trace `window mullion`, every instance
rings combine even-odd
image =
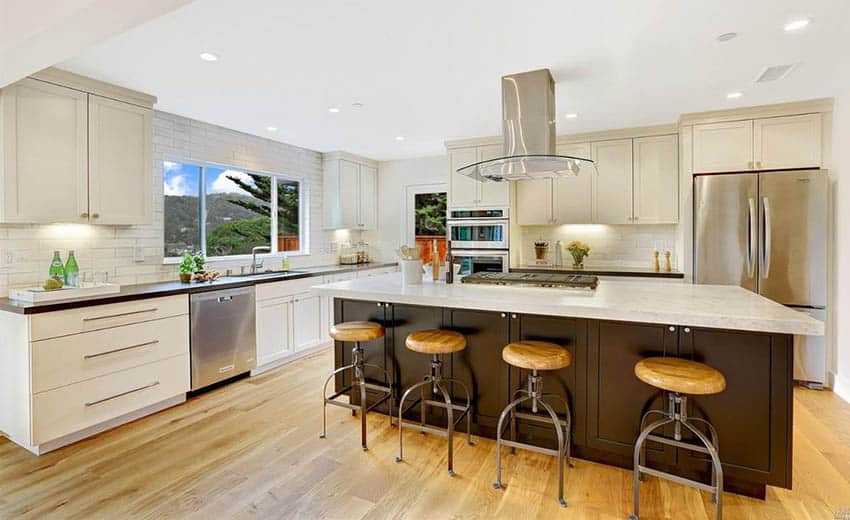
[[[200,210],[199,223],[200,238],[201,254],[205,257],[207,257],[206,231],[206,214],[207,210],[206,203],[206,166],[201,164],[200,168],[199,205]]]
[[[272,253],[278,253],[278,240],[277,238],[279,233],[278,226],[278,186],[277,177],[271,176],[271,186],[270,195],[271,199],[270,204],[271,219],[270,226],[270,243]]]

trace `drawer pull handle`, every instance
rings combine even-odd
[[[102,316],[82,318],[84,322],[95,321],[113,318],[123,317],[141,314],[156,312],[159,308],[150,308],[141,310],[122,313],[108,315]]]
[[[149,384],[133,389],[124,392],[105,398],[85,403],[85,407],[90,407],[122,397],[127,395],[151,388],[160,384],[159,380]]]
[[[126,351],[152,345],[158,344],[160,340],[154,340],[152,341],[146,342],[125,347],[115,349],[107,351],[94,354],[88,354],[84,356],[84,359],[92,359],[112,354]]]

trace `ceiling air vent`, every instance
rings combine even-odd
[[[757,78],[755,82],[759,83],[764,82],[769,82],[779,80],[784,78],[798,65],[795,63],[793,64],[789,64],[772,66],[765,68]]]

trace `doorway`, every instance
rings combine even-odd
[[[402,243],[409,245],[415,244],[420,250],[423,263],[427,264],[431,262],[431,251],[435,240],[437,244],[440,262],[444,259],[446,254],[446,245],[447,191],[445,183],[407,186],[404,234],[402,238]]]

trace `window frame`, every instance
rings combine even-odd
[[[206,220],[207,216],[206,202],[207,192],[207,168],[231,169],[250,174],[262,175],[271,178],[271,213],[270,242],[271,252],[257,255],[262,258],[305,256],[310,254],[308,211],[307,205],[309,200],[309,187],[303,176],[298,175],[277,173],[253,168],[246,168],[231,164],[226,164],[210,161],[167,156],[162,159],[162,169],[161,190],[165,180],[165,162],[169,162],[189,165],[200,168],[199,185],[199,226],[201,251],[206,259],[213,262],[220,261],[251,260],[252,254],[246,254],[223,256],[207,256]],[[276,238],[278,231],[278,180],[297,182],[299,186],[298,202],[299,224],[298,229],[299,251],[279,251]],[[181,257],[169,257],[163,256],[163,264],[176,264],[181,261]],[[164,191],[163,193],[163,239],[165,226]]]

